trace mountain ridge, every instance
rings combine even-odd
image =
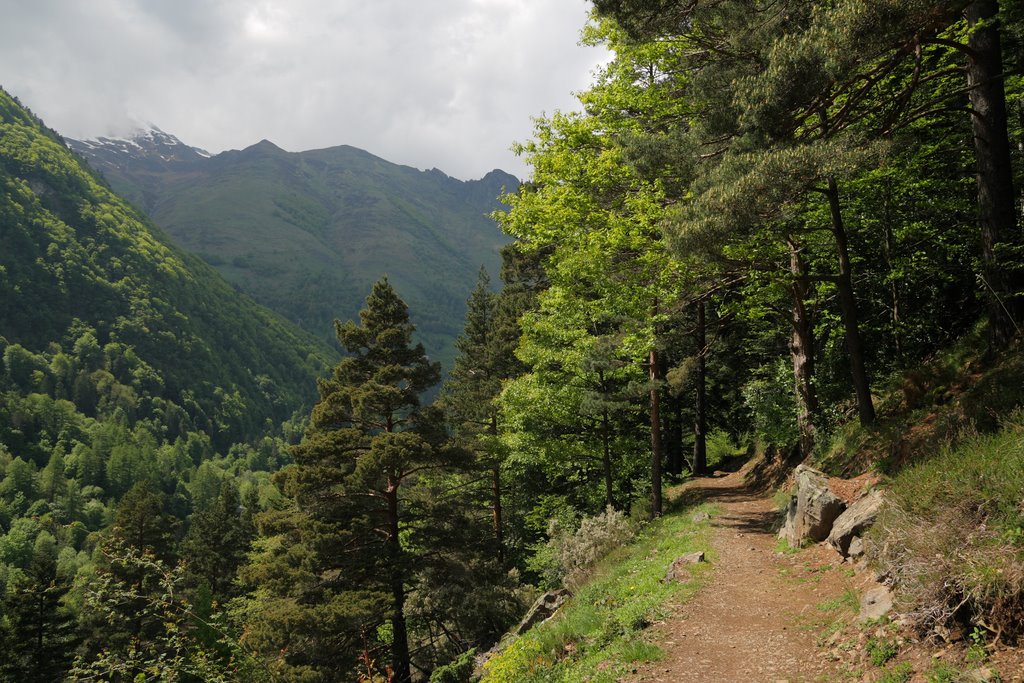
[[[239,289],[323,339],[333,338],[333,319],[354,317],[373,281],[386,272],[404,299],[431,355],[450,363],[465,310],[465,303],[481,265],[496,275],[500,262],[499,249],[508,241],[488,215],[502,208],[497,196],[518,187],[519,179],[497,168],[474,180],[459,180],[436,168],[425,171],[393,163],[354,146],[344,145],[292,153],[265,139],[241,150],[229,150],[207,157],[174,136],[162,132],[135,138],[134,143],[66,140],[69,147],[96,167],[117,191],[131,200],[183,247],[208,262]]]

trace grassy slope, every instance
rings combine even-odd
[[[487,662],[483,683],[526,683],[537,681],[573,683],[586,680],[596,683],[616,681],[634,662],[657,660],[661,649],[643,640],[642,630],[665,613],[663,605],[670,599],[684,601],[700,585],[709,565],[691,565],[691,579],[685,583],[661,583],[671,560],[685,553],[700,550],[710,555],[708,522],[693,522],[693,513],[701,507],[670,513],[646,526],[633,543],[616,551],[600,563],[589,579],[555,618],[528,631]]]
[[[891,379],[879,401],[879,423],[871,428],[848,425],[817,460],[823,468],[839,475],[876,470],[891,493],[888,506],[873,531],[878,551],[875,561],[896,580],[903,605],[922,629],[980,629],[980,633],[1011,638],[1024,632],[1024,383],[1024,353],[1016,349],[990,361],[977,356],[985,346],[980,328],[925,365]]]

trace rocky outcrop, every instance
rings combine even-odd
[[[827,477],[824,473],[804,465],[799,465],[795,472],[795,493],[791,498],[784,525],[778,536],[794,547],[799,547],[806,540],[817,542],[823,541],[828,537],[834,522],[846,508],[846,504],[829,490]]]
[[[701,551],[689,552],[677,558],[671,563],[665,578],[661,582],[668,583],[675,581],[685,582],[691,578],[690,572],[686,569],[687,565],[699,564],[705,561],[705,554]]]
[[[515,631],[516,635],[521,635],[537,624],[541,623],[552,617],[562,605],[573,595],[568,589],[562,588],[553,591],[549,591],[537,599]]]
[[[862,538],[864,533],[875,521],[884,501],[883,493],[880,489],[876,489],[858,499],[835,520],[828,536],[828,542],[844,557],[856,557],[863,553],[863,545]]]
[[[884,586],[879,586],[866,592],[861,601],[861,607],[859,617],[860,622],[880,619],[888,614],[891,610],[893,606],[892,594],[888,588]]]

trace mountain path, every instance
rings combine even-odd
[[[741,471],[719,478],[704,478],[685,483],[680,492],[689,499],[711,502],[718,512],[712,516],[712,572],[703,586],[685,604],[669,604],[670,616],[653,626],[647,638],[665,651],[663,660],[641,664],[625,682],[697,682],[790,683],[839,680],[844,677],[840,665],[828,660],[828,649],[817,646],[824,630],[836,619],[832,611],[862,585],[836,553],[821,545],[793,554],[778,552],[773,526],[778,514],[771,499],[747,489]]]

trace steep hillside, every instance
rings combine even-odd
[[[69,141],[69,145],[103,173],[117,190],[137,204],[182,247],[201,256],[237,287],[323,339],[333,337],[332,320],[354,316],[371,284],[385,272],[407,303],[430,354],[448,361],[465,312],[465,302],[481,264],[497,272],[499,247],[506,241],[487,214],[499,207],[497,198],[504,189],[515,189],[518,180],[497,170],[476,181],[462,182],[435,169],[425,172],[387,162],[361,150],[346,146],[289,154],[266,140],[240,151],[230,151],[211,157],[158,130],[137,134],[132,140]]]
[[[327,347],[237,292],[202,261],[181,251],[133,207],[112,192],[63,146],[60,140],[6,93],[0,91],[0,344],[9,378],[20,392],[40,392],[74,400],[87,414],[121,400],[128,418],[151,418],[167,427],[166,415],[182,413],[180,431],[194,427],[207,432],[220,445],[259,435],[266,419],[281,421],[313,396],[314,380],[333,353]]]

